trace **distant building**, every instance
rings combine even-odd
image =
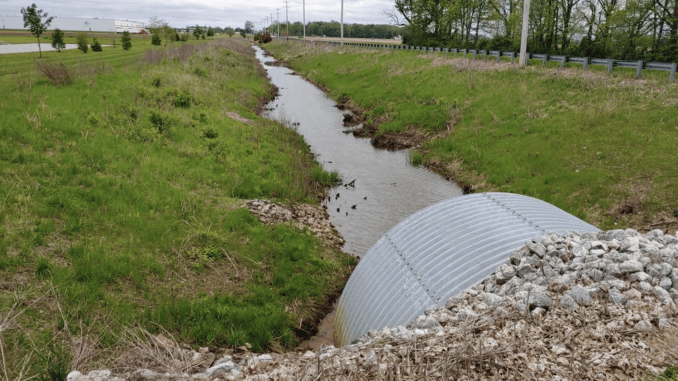
[[[121,33],[125,31],[138,34],[145,30],[144,23],[126,20],[110,19],[88,18],[59,18],[55,17],[51,23],[49,30],[58,29],[65,31],[81,31],[104,32],[112,32]],[[28,29],[24,27],[23,17],[18,16],[0,16],[0,28],[17,30]]]

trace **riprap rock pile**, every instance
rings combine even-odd
[[[561,235],[553,233],[531,240],[522,248],[511,253],[508,260],[480,283],[447,300],[444,308],[433,307],[406,325],[370,331],[350,345],[341,348],[325,347],[315,352],[262,355],[244,354],[238,359],[232,356],[222,357],[197,374],[158,374],[148,377],[139,373],[120,375],[126,379],[186,379],[306,380],[421,379],[491,379],[514,380],[534,379],[565,380],[642,378],[648,373],[658,374],[668,366],[678,364],[678,238],[656,230],[643,235],[631,230],[614,230],[609,232]],[[80,381],[112,381],[89,378]],[[227,372],[217,372],[220,366],[228,368]]]

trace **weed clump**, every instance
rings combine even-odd
[[[39,257],[35,272],[36,276],[40,279],[44,279],[52,274],[52,266],[50,260],[42,256],[40,257]]]

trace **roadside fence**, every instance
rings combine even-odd
[[[561,67],[565,67],[567,63],[581,64],[583,71],[587,70],[588,66],[606,66],[608,75],[613,72],[614,67],[636,69],[636,78],[640,78],[643,70],[668,71],[670,81],[675,81],[676,73],[678,67],[678,63],[674,63],[635,61],[625,61],[610,59],[603,59],[587,57],[572,57],[564,55],[535,54],[527,53],[527,60],[540,60],[543,68],[547,62],[559,62]],[[518,56],[517,52],[505,52],[494,50],[463,49],[387,44],[375,44],[351,42],[344,42],[344,45],[369,49],[385,49],[397,51],[408,51],[434,53],[444,53],[447,59],[451,53],[456,58],[459,54],[463,59],[471,55],[473,59],[478,59],[481,55],[483,60],[494,59],[499,62],[502,57],[510,58],[510,62],[513,64]],[[309,40],[309,42],[317,42],[326,43],[332,45],[340,45],[340,42],[332,41],[317,41]]]

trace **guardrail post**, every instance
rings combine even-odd
[[[453,50],[454,54],[454,58],[457,58],[458,49],[456,48],[454,49]]]
[[[484,61],[487,61],[487,56],[488,52],[489,51],[485,50],[483,52],[483,57]]]
[[[501,51],[499,51],[497,52],[496,61],[497,63],[500,62]]]
[[[562,57],[561,64],[561,68],[565,68],[567,59],[567,56],[563,55]]]
[[[511,52],[511,64],[514,64],[515,56],[515,52]]]
[[[670,74],[670,81],[674,81],[676,76],[676,72],[678,67],[678,64],[676,63],[672,63]]]
[[[614,62],[614,60],[613,59],[609,59],[608,62],[608,74],[611,74],[613,70]]]
[[[639,60],[637,64],[636,77],[636,78],[640,78],[641,77],[641,73],[643,66],[643,61],[641,60]]]
[[[588,66],[589,61],[589,57],[584,57],[583,67],[583,71],[586,71]]]
[[[448,59],[449,57],[449,48],[446,48],[445,53],[446,53],[445,58]]]
[[[544,54],[542,58],[542,67],[545,67],[545,65],[548,60],[548,54]]]
[[[477,54],[478,50],[476,49],[474,49],[473,58],[473,60],[476,60],[477,56]]]

